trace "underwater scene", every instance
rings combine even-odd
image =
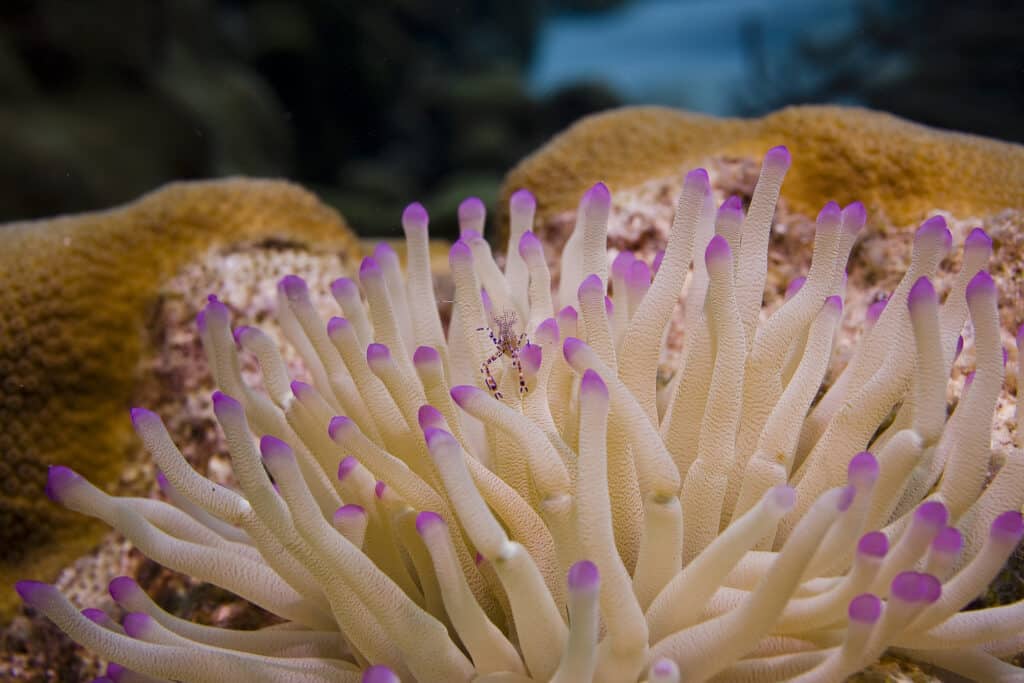
[[[1024,361],[1024,4],[1003,1],[851,0],[173,0],[9,0],[0,9],[0,679],[19,682],[370,683],[992,682],[1024,680],[1024,412],[1018,404]]]

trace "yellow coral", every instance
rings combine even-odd
[[[340,216],[301,188],[284,182],[235,179],[207,182],[172,183],[124,206],[106,211],[0,226],[0,481],[4,490],[0,502],[0,585],[7,585],[27,571],[50,575],[96,541],[100,527],[48,504],[43,493],[48,464],[70,462],[105,487],[116,480],[132,443],[130,426],[124,412],[131,401],[136,369],[142,353],[144,319],[163,281],[211,247],[279,239],[354,255],[359,245]],[[10,590],[0,591],[0,620],[7,616],[17,597]]]
[[[898,225],[920,220],[938,206],[960,215],[991,214],[1006,208],[1024,208],[1024,147],[970,135],[937,130],[882,113],[862,109],[827,106],[791,106],[756,120],[722,119],[657,107],[629,107],[585,118],[516,166],[505,179],[502,205],[513,191],[526,186],[536,193],[540,222],[552,213],[572,209],[585,189],[600,180],[620,189],[703,162],[709,155],[756,157],[767,147],[785,144],[801,162],[789,175],[783,195],[798,212],[812,215],[829,199],[844,203],[859,199],[874,213],[882,212]]]

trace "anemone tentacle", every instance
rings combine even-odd
[[[791,157],[784,147],[768,151],[748,213],[735,197],[716,208],[704,169],[687,173],[665,253],[656,264],[622,252],[609,264],[605,247],[612,194],[600,182],[583,195],[575,230],[561,254],[560,281],[553,290],[543,245],[531,230],[537,202],[525,189],[511,195],[509,241],[503,271],[483,238],[483,202],[469,199],[459,207],[461,237],[449,254],[456,295],[450,324],[443,326],[430,282],[427,210],[412,203],[401,216],[408,248],[407,272],[386,245],[363,261],[357,280],[341,278],[330,287],[341,310],[324,322],[301,278],[289,275],[277,285],[279,321],[315,381],[293,382],[269,336],[250,326],[231,331],[228,309],[212,296],[199,318],[200,334],[218,387],[212,401],[230,453],[238,490],[218,486],[189,467],[156,413],[134,408],[132,423],[158,466],[167,502],[109,496],[64,466],[51,468],[46,492],[59,504],[108,522],[153,559],[245,597],[290,622],[289,627],[240,632],[192,624],[164,612],[131,578],[117,578],[109,590],[126,614],[121,625],[99,610],[79,611],[51,585],[19,582],[18,593],[75,639],[112,661],[109,680],[253,681],[482,681],[835,681],[874,663],[888,648],[976,680],[1019,680],[1020,672],[997,657],[1023,648],[1024,603],[958,612],[991,582],[1024,535],[1024,453],[1015,449],[988,483],[991,417],[1004,379],[995,283],[984,269],[993,245],[980,229],[967,237],[961,271],[941,304],[933,281],[953,242],[942,218],[927,219],[916,232],[910,268],[885,305],[872,307],[852,359],[823,391],[844,306],[845,266],[867,213],[862,205],[826,205],[818,217],[811,268],[770,316],[760,316],[772,216]],[[656,382],[665,329],[685,285],[689,287],[683,365],[662,393]],[[969,321],[976,362],[974,378],[949,416],[943,397]],[[262,369],[264,392],[244,383],[238,353],[252,353]]]

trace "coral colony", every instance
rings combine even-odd
[[[837,681],[876,661],[887,650],[982,681],[1020,680],[1022,672],[999,659],[1024,650],[1024,603],[959,612],[991,583],[1023,535],[1024,457],[1018,447],[989,483],[991,420],[1005,375],[994,282],[984,270],[993,245],[979,228],[963,244],[962,268],[941,305],[931,281],[953,245],[943,218],[930,218],[916,231],[910,268],[884,306],[873,306],[847,366],[822,392],[843,307],[846,261],[866,215],[863,206],[827,204],[817,218],[811,269],[779,309],[761,319],[770,226],[790,153],[779,147],[768,152],[747,214],[734,199],[715,209],[705,170],[687,174],[664,256],[654,271],[630,254],[608,263],[605,245],[611,194],[602,183],[585,192],[554,290],[540,240],[530,231],[536,202],[525,190],[511,196],[510,249],[502,272],[480,234],[485,216],[478,201],[462,205],[463,234],[449,254],[456,295],[447,335],[438,314],[429,270],[427,212],[415,203],[402,216],[409,253],[406,273],[387,250],[363,261],[358,282],[342,278],[332,288],[343,315],[323,322],[302,279],[289,275],[278,284],[280,323],[315,379],[312,385],[292,381],[270,336],[250,326],[231,331],[227,308],[213,296],[197,321],[215,380],[214,410],[228,443],[238,490],[215,485],[188,466],[156,413],[133,409],[134,427],[162,472],[169,502],[109,496],[66,467],[51,468],[47,492],[60,504],[110,523],[156,562],[232,591],[287,621],[255,632],[190,624],[164,611],[130,578],[115,579],[109,592],[126,613],[120,625],[101,610],[80,611],[49,584],[24,580],[16,590],[75,640],[114,662],[106,676],[121,681],[529,681]],[[681,366],[667,384],[657,380],[665,330],[691,269],[689,327]],[[969,319],[976,369],[949,415],[946,388]],[[265,393],[243,383],[238,353],[259,359]]]

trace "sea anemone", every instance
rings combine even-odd
[[[120,625],[99,609],[80,611],[48,583],[21,581],[17,592],[77,641],[112,661],[112,680],[257,681],[707,681],[836,681],[876,661],[887,649],[980,680],[1019,680],[1021,672],[998,658],[1024,650],[1024,603],[958,612],[988,586],[1023,536],[1024,457],[1017,448],[990,478],[991,419],[1005,375],[994,280],[984,271],[993,244],[979,228],[966,239],[960,271],[941,305],[932,281],[953,243],[942,217],[930,218],[916,231],[910,268],[887,302],[870,308],[857,347],[842,368],[832,359],[845,291],[845,264],[866,217],[864,206],[827,204],[818,216],[810,270],[771,315],[762,315],[770,228],[790,153],[777,147],[767,153],[748,211],[732,198],[716,209],[705,170],[687,173],[666,250],[653,266],[625,252],[609,264],[605,240],[612,196],[602,183],[585,193],[553,287],[543,244],[531,231],[536,202],[525,190],[511,196],[509,242],[502,271],[483,237],[483,203],[468,199],[460,208],[461,238],[449,252],[455,297],[446,332],[431,283],[426,210],[414,203],[402,215],[408,251],[405,273],[390,249],[363,260],[358,282],[342,277],[331,288],[343,315],[324,322],[302,278],[287,276],[278,283],[278,320],[314,382],[293,382],[272,338],[253,326],[231,330],[228,308],[212,295],[197,322],[215,382],[214,410],[230,451],[237,491],[214,483],[190,467],[156,413],[134,408],[132,423],[160,469],[169,502],[109,496],[66,467],[51,467],[47,492],[63,506],[105,520],[158,563],[232,591],[285,621],[255,632],[196,625],[165,612],[129,577],[114,579],[109,592],[126,613]],[[686,290],[686,346],[670,380],[661,366],[666,327]],[[950,413],[946,386],[966,336],[977,366]],[[262,390],[245,384],[238,351],[256,356],[262,373]]]

